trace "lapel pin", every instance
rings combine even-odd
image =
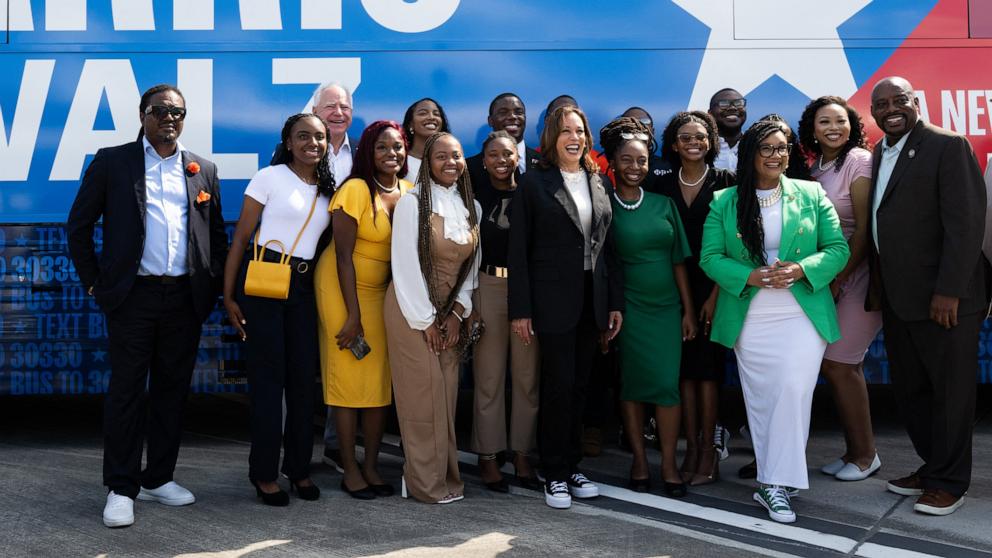
[[[913,158],[914,158],[916,154],[916,150],[914,149],[910,149],[908,152],[908,158],[912,159]]]

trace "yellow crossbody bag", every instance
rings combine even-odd
[[[277,240],[271,240],[266,242],[259,251],[258,237],[261,229],[257,230],[254,239],[254,257],[248,264],[244,288],[245,295],[284,300],[288,298],[291,279],[291,269],[289,262],[291,255],[307,226],[313,214],[319,193],[315,197],[308,216],[288,253],[283,244]],[[282,254],[279,262],[268,262],[263,260],[266,248],[271,244],[278,246]]]

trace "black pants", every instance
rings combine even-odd
[[[883,308],[884,341],[890,365],[892,382],[900,402],[900,409],[909,436],[916,452],[925,463],[918,472],[925,488],[942,489],[956,496],[963,495],[969,487],[972,467],[972,438],[976,399],[977,356],[980,329],[984,314],[958,315],[958,325],[948,331],[931,320],[905,322],[901,320],[888,308]]]
[[[587,272],[583,308],[579,320],[571,330],[563,333],[537,333],[541,350],[541,375],[539,440],[542,470],[547,480],[564,481],[572,473],[576,472],[581,458],[582,419],[588,382],[595,354],[599,332],[593,314],[591,274]]]
[[[104,484],[115,493],[133,498],[137,496],[140,486],[155,488],[172,480],[181,439],[182,415],[196,358],[202,326],[194,311],[191,288],[187,277],[174,284],[157,283],[139,277],[122,305],[107,315],[110,361],[112,371],[104,406]],[[146,469],[140,471],[145,438],[148,445]]]
[[[246,321],[246,365],[250,388],[250,426],[251,446],[249,458],[249,479],[263,482],[274,481],[278,478],[280,447],[284,449],[282,472],[293,481],[308,478],[314,438],[313,426],[315,379],[319,364],[316,304],[313,283],[314,266],[311,262],[306,273],[299,273],[294,263],[288,299],[283,300],[246,296],[243,291],[246,257],[239,278],[238,302]],[[285,421],[282,414],[284,393],[286,408]]]

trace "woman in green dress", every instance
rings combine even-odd
[[[624,327],[618,338],[622,379],[621,408],[624,424],[633,454],[629,485],[632,490],[646,493],[650,488],[649,473],[642,432],[646,404],[654,406],[662,452],[661,469],[664,494],[679,498],[686,494],[686,488],[676,464],[676,449],[680,425],[679,377],[682,341],[695,338],[697,327],[688,279],[683,260],[691,253],[676,207],[669,197],[645,192],[641,186],[649,172],[649,154],[653,152],[654,141],[647,127],[633,118],[621,117],[602,128],[600,142],[613,171],[615,186],[612,197],[613,213],[613,232],[624,271],[624,293],[627,310]]]

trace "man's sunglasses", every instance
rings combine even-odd
[[[172,117],[176,120],[183,120],[185,117],[187,112],[185,107],[157,105],[147,106],[144,112],[145,115],[152,115],[159,120],[163,120],[167,115]]]
[[[742,99],[728,100],[719,100],[713,103],[715,106],[721,109],[726,109],[732,107],[740,109],[746,107],[746,99]]]

